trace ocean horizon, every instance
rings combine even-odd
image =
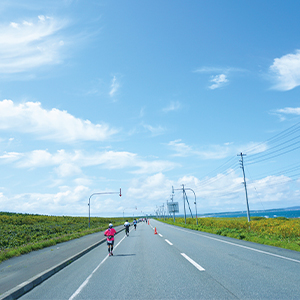
[[[296,206],[298,207],[283,208],[279,209],[257,210],[250,210],[250,218],[253,217],[275,218],[277,217],[294,218],[300,218],[300,206]],[[247,211],[237,211],[235,212],[226,212],[212,213],[198,214],[198,218],[213,217],[226,218],[224,217],[230,218],[247,217]],[[183,213],[178,215],[175,215],[175,217],[184,217]],[[189,218],[192,216],[189,214],[187,214],[186,217]],[[196,215],[193,215],[194,219]]]

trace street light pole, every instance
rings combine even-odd
[[[185,200],[185,193],[184,184],[182,184],[183,196],[184,207],[184,211],[185,225],[186,223],[186,215]]]
[[[195,199],[195,203],[194,201],[196,213],[196,223],[198,226],[197,212],[196,196],[195,192],[190,188],[185,188],[185,190],[190,190],[194,193]]]
[[[174,189],[172,185],[172,196],[171,197],[173,203],[174,192]],[[173,220],[175,224],[175,212],[173,207]]]
[[[92,196],[96,195],[111,194],[119,194],[120,198],[122,196],[121,191],[121,187],[119,192],[107,192],[93,193],[89,198],[89,204],[88,202],[89,210],[89,221],[88,226],[90,229],[90,200]]]
[[[198,226],[197,210],[196,197],[196,196],[195,192],[190,188],[186,188],[185,189],[184,184],[182,184],[182,188],[180,189],[174,189],[172,185],[172,199],[173,201],[173,196],[174,190],[182,190],[183,192],[184,209],[185,225],[186,223],[186,215],[185,200],[187,200],[187,202],[188,202],[185,190],[190,190],[194,193],[195,199],[195,203],[194,201],[196,212],[196,222]],[[192,212],[190,206],[189,207],[191,214],[192,216]],[[174,223],[175,221],[175,216],[174,218]],[[189,206],[189,203],[188,204]],[[193,219],[193,216],[192,217]]]

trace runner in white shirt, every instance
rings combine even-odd
[[[125,228],[125,232],[126,236],[129,236],[129,230],[130,224],[127,219],[126,222],[124,224]]]

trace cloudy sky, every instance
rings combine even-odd
[[[113,216],[149,214],[169,201],[174,186],[174,201],[178,201],[183,214],[182,185],[193,190],[197,197],[197,213],[246,210],[243,174],[237,154],[243,152],[250,210],[287,207],[299,205],[300,183],[299,139],[300,91],[300,76],[299,1],[243,1],[233,0],[191,1],[165,0],[137,1],[27,0],[2,0],[0,7],[0,211],[54,215],[88,216],[88,198],[94,193],[117,192],[91,197],[91,216]],[[187,193],[194,213],[193,194],[189,189]],[[116,193],[122,188],[122,198]]]

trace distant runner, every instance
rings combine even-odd
[[[126,222],[124,224],[125,228],[125,232],[126,236],[129,236],[129,230],[130,224],[127,219]]]
[[[113,252],[114,238],[115,233],[116,235],[116,231],[113,227],[113,224],[111,223],[110,222],[109,227],[104,233],[104,234],[107,238],[107,242],[108,248],[109,256],[112,256],[113,254],[112,250]]]
[[[135,218],[133,222],[134,226],[134,227],[136,231],[137,221]]]

